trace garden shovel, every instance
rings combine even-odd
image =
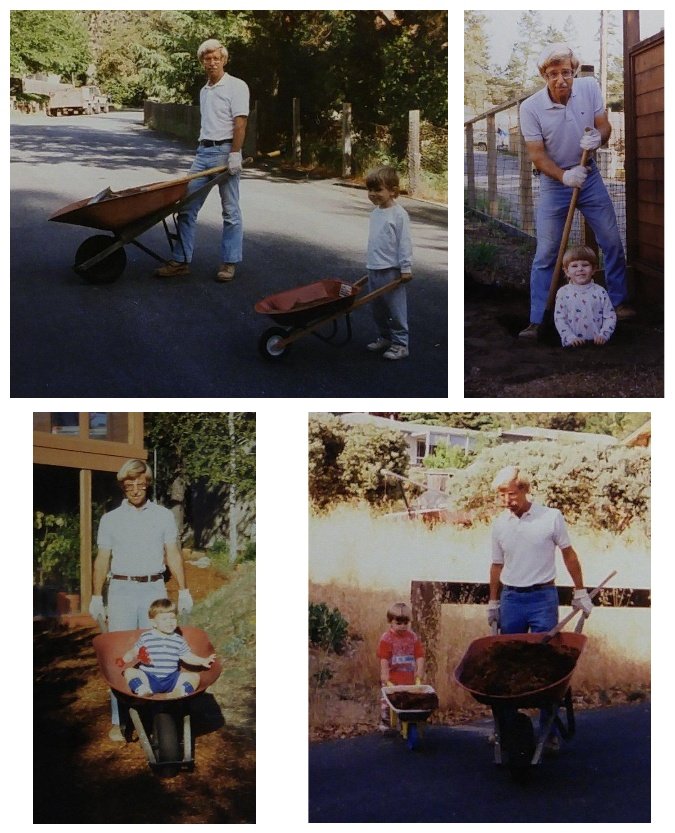
[[[558,632],[562,630],[567,623],[579,613],[582,612],[578,609],[574,609],[552,629],[546,633],[541,641],[542,645],[548,643]],[[589,593],[589,597],[591,598],[595,597],[611,578],[616,575],[616,571],[612,571],[606,578]]]

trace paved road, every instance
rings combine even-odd
[[[374,735],[310,745],[309,759],[309,822],[466,822],[592,823],[605,822],[637,823],[650,821],[650,704],[640,704],[577,713],[577,734],[555,758],[546,758],[525,784],[516,784],[506,770],[493,764],[492,751],[486,740],[490,726],[488,722],[460,728],[429,726],[418,750],[411,753],[398,735]]]
[[[246,232],[244,263],[232,285],[216,284],[212,278],[218,263],[220,208],[216,192],[211,193],[201,214],[192,276],[163,283],[149,277],[157,263],[134,246],[127,246],[127,268],[117,282],[101,286],[90,285],[72,271],[75,251],[94,230],[47,222],[50,215],[63,206],[109,187],[117,190],[180,176],[190,166],[193,152],[183,144],[143,128],[141,113],[114,113],[98,116],[61,118],[16,116],[12,125],[11,186],[11,396],[277,397],[380,396],[431,397],[447,395],[447,209],[410,200],[401,201],[411,214],[415,253],[415,278],[408,290],[411,337],[411,359],[389,363],[363,349],[372,335],[370,306],[353,313],[353,341],[339,349],[308,336],[299,341],[281,362],[270,364],[257,354],[258,338],[274,322],[252,310],[255,302],[275,292],[331,276],[353,281],[362,276],[370,206],[363,190],[342,187],[334,181],[291,181],[257,169],[245,171],[241,190]],[[161,224],[143,236],[142,241],[164,256],[169,255]]]

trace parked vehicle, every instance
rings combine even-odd
[[[57,116],[72,114],[97,114],[102,112],[107,113],[110,108],[110,97],[102,93],[97,85],[85,85],[77,87],[71,84],[61,83],[56,76],[38,77],[25,76],[22,80],[22,88],[24,93],[37,94],[47,96],[46,110],[48,115]]]

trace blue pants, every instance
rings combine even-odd
[[[541,173],[540,178],[540,195],[536,213],[537,221],[537,247],[531,271],[531,305],[530,322],[540,324],[543,320],[546,303],[573,189]],[[591,227],[604,256],[605,281],[610,300],[615,307],[627,300],[627,290],[625,268],[625,257],[613,205],[596,164],[591,162],[589,175],[579,193],[577,206]]]
[[[408,347],[407,299],[405,285],[400,283],[396,288],[375,298],[372,302],[372,311],[379,335],[389,340],[393,344]],[[401,273],[400,269],[396,268],[368,270],[368,292],[371,292],[399,278]]]
[[[222,209],[223,225],[220,254],[220,263],[238,263],[242,261],[243,243],[243,224],[239,201],[239,188],[240,174],[227,176],[219,185]],[[191,202],[178,213],[178,228],[180,240],[175,241],[172,247],[172,259],[178,262],[191,262],[193,256],[197,216],[208,194],[204,194]],[[232,145],[228,143],[219,146],[205,147],[199,146],[190,171],[195,172],[201,171],[214,167],[226,165]],[[207,182],[209,178],[199,178],[189,182],[188,195]]]

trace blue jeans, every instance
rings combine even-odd
[[[243,227],[242,216],[239,204],[239,188],[240,174],[227,176],[219,185],[222,209],[223,225],[220,254],[221,263],[238,263],[242,261],[243,241]],[[206,193],[192,201],[178,213],[178,228],[180,240],[175,241],[172,247],[172,259],[178,262],[191,262],[193,254],[197,216],[208,194]],[[218,146],[206,147],[199,145],[190,172],[198,172],[214,167],[226,165],[232,145],[228,143]],[[189,183],[188,194],[193,192],[209,180],[205,178],[198,178]]]
[[[372,301],[372,312],[380,336],[386,338],[393,344],[408,347],[409,340],[408,336],[407,299],[405,285],[400,283],[396,288],[379,296]],[[368,270],[368,292],[372,292],[399,278],[401,273],[400,269],[395,268]]]
[[[537,324],[543,321],[546,303],[573,189],[541,173],[540,178],[540,196],[537,208],[537,247],[531,271],[531,308],[530,321]],[[577,206],[591,227],[604,256],[605,281],[610,300],[615,307],[627,300],[625,257],[613,205],[596,164],[591,162],[589,175],[579,193]]]

